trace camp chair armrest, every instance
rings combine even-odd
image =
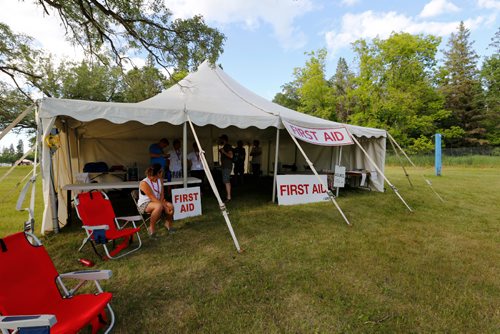
[[[93,226],[85,225],[81,227],[88,231],[99,230],[108,230],[109,228],[109,226],[107,225],[99,225]]]
[[[45,315],[30,315],[8,316],[0,316],[0,330],[14,330],[19,328],[40,327],[52,327],[57,321],[55,315],[43,314]]]
[[[59,275],[60,278],[69,278],[87,281],[90,280],[94,280],[109,279],[112,275],[112,271],[110,270],[88,270],[86,271],[77,271],[65,273]]]

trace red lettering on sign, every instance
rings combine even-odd
[[[326,192],[322,184],[314,184],[313,187],[312,193],[314,194],[319,193],[324,193]]]
[[[280,194],[281,196],[285,195],[290,196],[297,195],[301,195],[308,194],[309,190],[309,184],[283,184],[281,185],[280,186]]]
[[[192,211],[194,211],[194,204],[192,203],[189,203],[181,205],[180,212],[181,213]]]
[[[331,141],[335,141],[335,139],[329,136],[328,132],[324,132],[324,141],[326,142]]]
[[[340,132],[335,131],[334,133],[337,140],[338,141],[343,141],[344,139],[344,135]]]
[[[190,193],[188,194],[176,194],[174,197],[174,202],[177,203],[190,202],[199,200],[198,199],[198,193]]]

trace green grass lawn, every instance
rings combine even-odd
[[[424,333],[428,332],[467,333],[499,333],[500,326],[500,167],[495,167],[443,167],[443,177],[434,177],[432,167],[422,170],[446,202],[442,204],[425,183],[421,169],[410,169],[414,188],[410,187],[400,167],[387,167],[387,175],[416,212],[410,213],[390,189],[384,193],[361,191],[343,191],[337,201],[353,225],[347,226],[331,203],[281,207],[270,203],[271,192],[266,185],[259,194],[255,185],[235,189],[233,201],[229,204],[230,218],[244,253],[237,253],[215,201],[206,196],[203,201],[204,216],[176,223],[179,231],[172,236],[161,230],[159,240],[149,240],[144,232],[144,247],[133,255],[114,261],[99,261],[89,247],[76,254],[84,232],[76,225],[63,229],[60,234],[43,237],[43,241],[60,272],[82,269],[75,259],[83,257],[95,260],[98,268],[113,270],[113,277],[104,284],[105,289],[114,293],[113,306],[117,316],[116,333],[390,333]],[[4,199],[0,204],[0,236],[21,230],[26,214],[14,211],[16,193],[11,188],[29,169],[19,168],[0,187]],[[40,226],[41,213],[39,204],[36,223]]]

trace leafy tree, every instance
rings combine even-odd
[[[2,130],[6,127],[16,118],[18,114],[30,106],[33,102],[29,99],[18,89],[4,82],[0,82],[0,130]],[[33,114],[26,117],[20,124],[19,122],[17,129],[25,128],[32,129],[36,127],[36,125]]]
[[[482,123],[486,131],[486,138],[492,145],[500,145],[500,27],[494,36],[490,45],[494,50],[493,54],[484,61],[481,72],[481,79],[484,92],[485,116]]]
[[[276,103],[293,110],[298,110],[300,105],[300,98],[296,88],[298,88],[295,82],[291,82],[285,84],[281,87],[282,91],[276,94],[272,101]]]
[[[13,144],[9,144],[11,145],[8,147],[3,147],[2,152],[0,155],[0,162],[5,163],[11,163],[11,164],[17,161],[16,154]]]
[[[139,102],[151,97],[159,93],[170,84],[170,81],[154,66],[151,58],[149,58],[145,66],[141,68],[133,68],[123,75],[123,85],[121,95],[123,102]],[[175,72],[172,76],[171,80],[177,82],[182,79],[183,76],[179,76],[178,72]]]
[[[42,7],[46,15],[57,15],[65,27],[68,38],[74,43],[81,46],[87,54],[96,57],[106,63],[103,53],[107,52],[117,64],[121,64],[130,52],[145,53],[153,58],[157,65],[166,69],[173,67],[179,69],[192,69],[208,58],[213,65],[222,51],[222,47],[225,36],[215,29],[208,27],[201,16],[185,19],[173,19],[171,11],[164,5],[164,1],[152,0],[136,0],[132,1],[114,0],[101,1],[97,0],[38,0],[35,2]]]
[[[330,78],[329,82],[331,87],[333,87],[333,95],[335,103],[335,107],[336,119],[341,122],[347,122],[355,104],[355,98],[353,94],[354,87],[354,73],[350,71],[346,61],[343,57],[340,57],[337,66],[335,75]]]
[[[114,96],[119,89],[119,80],[121,76],[121,70],[116,68],[112,68],[97,64],[90,64],[87,62],[81,62],[80,64],[70,69],[60,68],[61,88],[61,97],[73,99],[100,101],[112,101]]]
[[[326,119],[335,119],[335,115],[333,95],[333,91],[325,77],[325,63],[327,52],[324,48],[321,50],[309,53],[310,58],[303,68],[294,68],[294,75],[297,88],[297,93],[300,100],[300,104],[297,110],[301,112],[309,114]]]
[[[477,62],[478,56],[472,47],[473,43],[470,40],[470,30],[466,29],[464,23],[460,22],[457,33],[452,33],[448,43],[448,49],[444,51],[444,65],[441,69],[440,78],[440,90],[444,96],[445,100],[445,108],[451,112],[451,117],[441,123],[445,129],[453,126],[457,126],[463,129],[465,133],[464,138],[458,141],[454,141],[446,140],[447,144],[460,145],[471,145],[484,144],[487,142],[484,138],[485,130],[482,126],[482,122],[484,118],[481,102],[481,88],[477,66]]]
[[[214,64],[223,50],[224,35],[215,29],[207,26],[201,16],[185,19],[173,19],[171,11],[160,0],[136,0],[132,1],[112,0],[34,0],[47,15],[54,15],[60,19],[69,40],[83,49],[88,59],[78,68],[79,74],[67,72],[68,66],[73,71],[73,65],[54,66],[51,58],[35,47],[32,38],[12,32],[8,26],[0,23],[0,73],[5,74],[8,79],[0,82],[0,127],[6,127],[25,107],[33,102],[33,94],[49,96],[91,99],[104,101],[125,99],[123,93],[128,87],[116,83],[116,79],[122,76],[112,63],[123,69],[124,61],[128,61],[130,55],[150,56],[152,66],[161,68],[168,72],[174,69],[176,75],[171,78],[179,77],[177,73],[192,69],[206,59]],[[20,124],[24,127],[35,127],[32,118]],[[127,100],[135,100],[150,94],[146,92],[136,97],[127,97]]]
[[[23,87],[25,81],[35,85],[37,79],[41,78],[42,74],[37,72],[35,67],[36,59],[41,53],[32,46],[33,40],[29,37],[22,34],[16,34],[6,25],[0,22],[0,72],[10,79],[12,83],[27,100],[32,100],[28,93]]]
[[[277,94],[272,101],[292,109],[326,119],[335,119],[333,96],[333,91],[329,83],[325,78],[325,61],[327,53],[325,49],[322,49],[317,52],[313,52],[306,54],[311,57],[302,68],[295,68],[293,74],[295,78],[293,81],[282,86],[282,92]]]
[[[415,151],[425,151],[432,148],[431,137],[441,120],[445,119],[450,115],[443,108],[443,98],[435,90],[433,84],[433,75],[436,64],[435,58],[440,39],[433,36],[413,35],[406,33],[394,33],[386,40],[374,39],[371,44],[362,39],[354,43],[354,49],[358,56],[359,64],[359,76],[355,79],[356,85],[354,93],[357,97],[357,102],[351,120],[356,124],[368,126],[386,128],[399,141]]]
[[[16,155],[17,159],[21,158],[24,154],[24,144],[22,140],[21,139],[18,142],[17,146],[16,144]]]

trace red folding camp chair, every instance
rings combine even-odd
[[[21,232],[6,237],[0,240],[0,333],[10,333],[19,329],[18,333],[75,333],[91,324],[93,334],[107,325],[106,333],[110,332],[115,322],[114,313],[109,303],[112,297],[111,293],[103,292],[98,280],[107,279],[111,276],[111,270],[100,270],[78,271],[59,275],[48,254],[37,238],[30,234]],[[74,294],[86,281],[94,281],[97,289],[97,294]],[[62,280],[67,278],[79,280],[75,288],[68,290]]]
[[[83,241],[79,251],[84,247],[87,242],[91,242],[92,247],[97,254],[101,256],[96,248],[96,244],[102,244],[108,259],[116,259],[125,256],[139,249],[142,245],[139,233],[140,228],[137,228],[134,220],[142,219],[136,216],[132,217],[116,217],[110,201],[104,192],[85,192],[77,195],[75,199],[75,204],[76,210],[86,232],[87,236]],[[137,235],[138,243],[137,247],[130,249],[117,256],[117,254],[126,248],[132,243],[134,234]],[[110,251],[108,250],[107,243],[112,241],[114,248]],[[132,223],[133,227],[131,228],[126,227],[127,223]],[[115,245],[116,240],[123,239],[118,245]],[[123,227],[119,223],[119,221],[124,221]]]

